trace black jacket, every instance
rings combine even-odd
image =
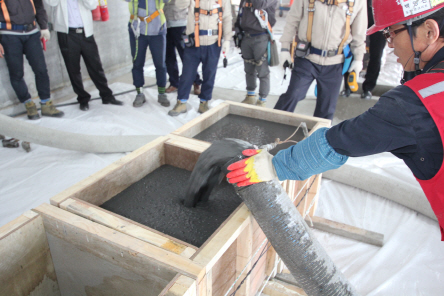
[[[12,24],[19,25],[25,25],[32,24],[36,20],[41,29],[47,29],[48,17],[43,4],[43,0],[33,0],[36,12],[34,14],[34,9],[31,0],[4,0],[6,4],[10,18]],[[5,23],[5,18],[2,10],[0,8],[0,22]]]
[[[277,0],[244,0],[240,3],[238,19],[237,18],[236,26],[238,26],[245,32],[250,34],[254,34],[264,32],[264,30],[261,26],[257,18],[254,13],[254,9],[262,9],[266,11],[268,15],[268,20],[272,28],[276,22],[275,13],[276,8],[277,4]],[[252,7],[243,7],[246,2],[252,3]]]

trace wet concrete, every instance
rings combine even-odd
[[[168,165],[163,165],[139,181],[135,183],[105,203],[101,207],[166,234],[201,248],[202,245],[241,203],[232,186],[224,180],[220,185],[216,186],[205,205],[199,204],[194,208],[188,208],[183,205],[183,200],[185,196],[185,191],[191,172]]]
[[[225,138],[233,138],[243,140],[258,146],[275,142],[275,139],[278,138],[282,141],[289,137],[296,129],[298,127],[259,119],[230,114],[229,114],[194,137],[194,138],[212,143],[217,140],[221,140]],[[269,152],[274,155],[278,152],[278,151],[289,147],[295,143],[287,143],[280,145]],[[302,129],[299,129],[297,133],[292,138],[292,140],[299,141],[304,137]]]

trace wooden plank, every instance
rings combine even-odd
[[[263,291],[263,293],[269,296],[306,296],[307,294],[300,288],[278,280],[273,279],[267,283]]]
[[[60,295],[60,292],[43,224],[42,218],[36,215],[30,219],[29,213],[25,216],[23,215],[0,228],[0,233],[4,234],[0,240],[0,279],[1,295]]]
[[[60,204],[60,208],[100,224],[116,230],[154,245],[166,250],[180,255],[189,258],[196,252],[197,248],[183,242],[176,241],[157,231],[148,228],[133,221],[117,215],[82,201],[74,199],[68,199]]]
[[[160,137],[138,149],[110,165],[51,198],[51,204],[57,206],[68,198],[78,198],[99,206],[134,183],[138,181],[163,164],[164,164],[163,145],[168,139],[168,137]]]
[[[384,235],[379,233],[367,230],[353,226],[337,222],[319,217],[315,216],[310,219],[314,222],[312,227],[310,221],[307,217],[306,221],[309,226],[319,230],[325,231],[331,233],[352,239],[374,245],[379,246],[383,246]]]
[[[210,145],[212,144],[184,137],[176,136],[176,138],[168,140],[165,144],[165,163],[176,167],[192,171],[201,153],[207,149]]]
[[[174,282],[171,287],[170,287],[164,292],[159,295],[160,296],[197,296],[197,289],[196,282],[194,279],[187,277],[183,275],[179,275],[173,280]]]
[[[212,270],[212,294],[209,295],[218,296],[224,296],[229,288],[236,279],[236,261],[237,243],[236,239],[231,246],[227,250],[213,267]]]
[[[229,107],[227,102],[224,102],[204,113],[198,117],[190,121],[172,133],[172,134],[179,135],[192,138],[193,137],[210,126],[224,117],[229,114]]]
[[[246,278],[247,274],[250,270],[252,266],[251,258],[254,252],[253,247],[253,226],[251,221],[248,225],[237,239],[236,265],[236,278],[240,277],[239,278],[236,284],[233,288],[234,289],[243,281],[245,282],[237,292],[238,295],[243,296],[250,296],[254,295],[251,288],[251,277]],[[252,215],[248,219],[253,220]],[[232,289],[230,295],[233,291]]]
[[[301,122],[305,122],[307,124],[307,128],[310,130],[319,123],[326,126],[330,126],[331,121],[327,119],[317,118],[315,117],[292,113],[285,111],[277,110],[250,105],[229,101],[227,101],[230,107],[230,111],[229,114],[237,115],[269,121],[297,127]]]
[[[160,248],[86,219],[56,207],[47,204],[43,204],[34,210],[42,216],[46,231],[52,235],[67,241],[81,250],[86,251],[106,260],[142,275],[161,278],[167,278],[173,273],[174,275],[178,272],[192,278],[199,279],[203,278],[205,271],[203,267],[187,258]],[[174,277],[172,275],[168,282]]]

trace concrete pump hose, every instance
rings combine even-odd
[[[410,184],[403,182],[396,182],[396,180],[391,179],[379,174],[374,173],[360,168],[345,164],[341,167],[337,169],[328,171],[323,173],[323,177],[338,182],[361,189],[366,191],[388,199],[418,212],[435,220],[437,219],[423,191],[415,184]]]
[[[39,126],[20,120],[14,119],[8,116],[0,114],[0,134],[37,144],[56,148],[77,151],[95,153],[108,153],[129,152],[134,150],[159,137],[158,135],[119,136],[111,136],[89,135],[61,131]]]
[[[237,193],[243,200],[278,254],[307,295],[314,296],[327,295],[331,296],[358,295],[354,287],[349,284],[347,280],[334,264],[321,245],[316,239],[298,211],[278,181],[271,181],[240,188],[235,186]]]

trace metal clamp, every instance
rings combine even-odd
[[[213,30],[212,29],[208,29],[207,31],[208,33],[207,34],[208,36],[212,36],[213,35],[212,32]]]

